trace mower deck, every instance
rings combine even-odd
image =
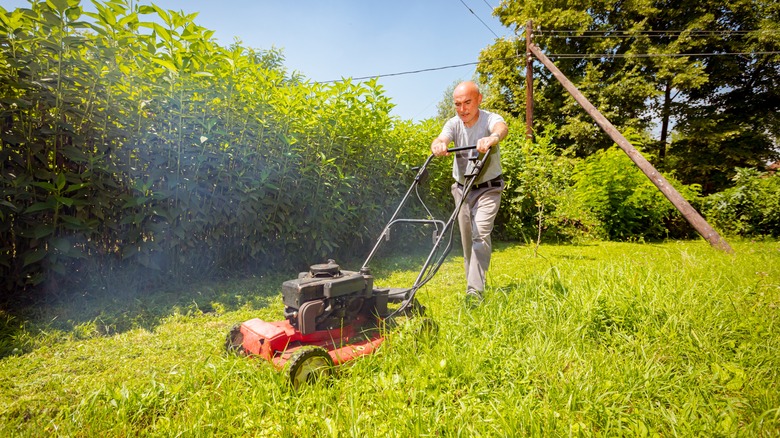
[[[332,360],[333,365],[339,365],[363,355],[371,354],[384,340],[378,328],[370,326],[364,318],[358,318],[351,325],[329,330],[319,330],[305,335],[293,327],[288,320],[268,322],[256,318],[247,321],[233,329],[228,338],[228,348],[243,354],[259,356],[272,363],[278,369],[282,369],[289,360],[300,350],[305,347],[319,347],[326,351]]]

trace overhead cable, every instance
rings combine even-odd
[[[487,0],[483,0],[483,1],[491,10],[492,12],[495,8],[488,3]]]
[[[565,53],[551,54],[546,55],[551,58],[580,59],[622,58],[646,58],[669,57],[689,57],[712,56],[732,56],[755,55],[779,55],[780,51],[765,51],[763,52],[722,52],[718,53],[714,52],[706,53],[684,53],[674,54],[670,53],[644,54],[610,54],[606,53],[596,54],[569,54]]]
[[[603,53],[593,54],[559,53],[550,53],[546,54],[549,58],[568,59],[591,59],[630,58],[659,58],[666,57],[670,58],[689,57],[743,56],[776,55],[780,55],[780,51],[762,51],[758,52],[718,52],[696,53],[666,53],[628,54],[630,53],[616,54]],[[414,74],[477,65],[480,63],[478,62],[465,63],[438,67],[374,75],[359,77],[322,81],[316,81],[315,84],[325,84],[338,82],[345,79],[349,79],[357,81]],[[487,62],[504,61],[525,58],[519,52],[516,56],[500,58],[491,58],[486,60]]]
[[[688,31],[684,30],[656,30],[634,31],[616,30],[594,31],[556,30],[536,30],[535,36],[544,36],[550,38],[619,38],[639,36],[656,37],[678,37],[684,34],[697,37],[706,36],[741,36],[755,34],[778,34],[780,31],[774,30],[692,30]]]
[[[426,72],[455,68],[467,66],[478,65],[478,62],[469,62],[471,63],[466,63],[446,66],[416,70],[385,74],[376,75],[353,78],[350,79],[354,80],[365,80],[377,78],[397,76],[421,73]],[[315,82],[315,84],[320,84],[337,82],[344,79],[335,80],[321,81]]]
[[[483,25],[485,27],[498,39],[499,37],[478,15],[462,0],[459,1],[468,9],[470,13],[476,17]]]

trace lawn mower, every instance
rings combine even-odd
[[[248,356],[258,356],[268,361],[281,370],[289,363],[287,371],[294,389],[332,374],[335,366],[374,352],[384,340],[383,331],[398,324],[400,318],[423,317],[425,309],[416,299],[416,292],[433,277],[444,261],[452,246],[453,227],[463,202],[458,203],[447,221],[433,219],[417,190],[427,174],[427,168],[434,156],[430,155],[422,166],[418,168],[415,178],[377,240],[359,271],[344,270],[333,260],[310,266],[309,270],[281,284],[284,307],[284,320],[268,322],[257,318],[235,325],[227,335],[226,350]],[[433,226],[432,248],[412,287],[392,288],[375,287],[369,264],[382,244],[389,240],[391,227],[401,223]],[[461,153],[470,155],[462,199],[466,199],[490,153],[477,154],[474,146],[447,149],[451,153]],[[419,219],[398,217],[413,191],[430,218]],[[437,329],[435,322],[428,318],[421,318],[417,330],[421,336],[435,336]],[[445,235],[449,236],[444,246]]]

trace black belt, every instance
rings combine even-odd
[[[479,184],[475,184],[473,187],[476,191],[483,188],[494,187],[500,187],[503,182],[503,177],[500,175],[488,181]],[[458,182],[457,181],[457,185],[462,189],[464,185]]]

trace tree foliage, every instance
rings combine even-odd
[[[707,193],[723,189],[736,166],[758,168],[777,158],[780,72],[780,4],[775,0],[750,1],[724,0],[703,3],[688,0],[631,2],[541,1],[504,1],[495,12],[501,21],[521,36],[529,20],[533,20],[534,43],[542,48],[561,70],[608,119],[621,130],[631,129],[636,132],[654,132],[654,142],[646,144],[656,155],[656,162],[677,173],[683,182],[700,184]],[[612,142],[537,61],[534,71],[535,106],[534,111],[535,127],[539,132],[550,123],[560,131],[559,146],[585,156],[610,146]],[[518,117],[525,114],[524,39],[501,40],[481,53],[479,73],[495,92],[491,104]]]
[[[703,210],[713,225],[728,233],[746,236],[780,236],[780,176],[757,171],[753,169],[743,168],[737,170],[734,179],[734,186],[721,192],[713,194],[704,199]]]

